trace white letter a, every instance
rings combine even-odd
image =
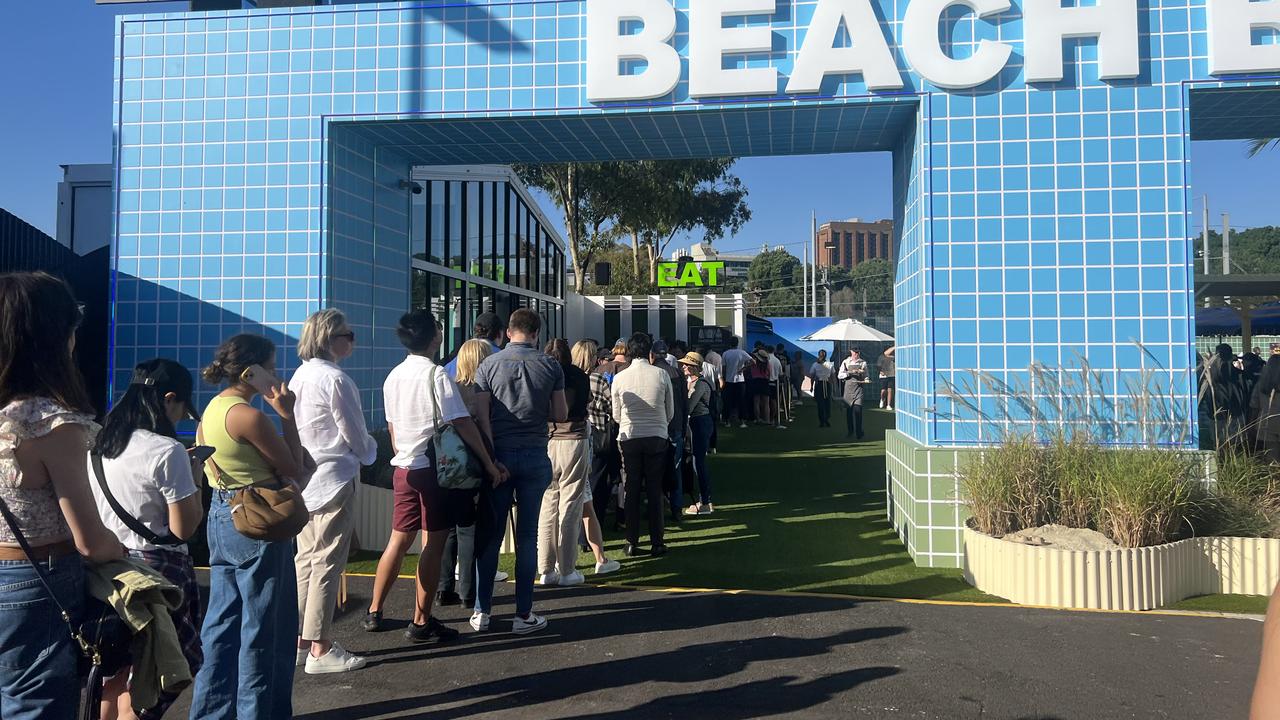
[[[896,89],[904,86],[897,66],[880,29],[880,23],[867,0],[819,0],[795,63],[785,91],[789,94],[818,93],[825,75],[861,73],[868,89]],[[852,47],[834,48],[834,41],[843,20],[852,38]]]

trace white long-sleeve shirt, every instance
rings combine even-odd
[[[650,364],[647,359],[633,359],[630,366],[616,375],[611,386],[612,414],[619,427],[619,441],[651,437],[667,438],[669,425],[674,415],[675,404],[671,379],[667,372]]]
[[[309,511],[313,512],[322,508],[357,478],[360,465],[371,465],[377,458],[377,443],[368,433],[357,388],[353,380],[333,362],[313,358],[303,363],[288,382],[289,388],[297,397],[294,412],[302,445],[309,452],[318,468],[302,493]]]

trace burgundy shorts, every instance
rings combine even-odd
[[[395,468],[393,475],[393,508],[392,527],[394,531],[412,533],[424,530],[431,532],[449,530],[457,526],[467,527],[475,523],[477,490],[454,490],[439,488],[434,467],[417,469]]]

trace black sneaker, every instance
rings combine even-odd
[[[635,557],[644,554],[644,551],[636,545],[632,544],[628,544],[624,549],[624,554],[628,557]]]
[[[382,611],[373,611],[367,613],[365,618],[362,623],[364,630],[371,632],[381,631],[382,627]]]
[[[455,641],[459,636],[459,631],[445,626],[433,616],[428,618],[428,622],[423,625],[418,625],[411,622],[404,634],[406,640],[418,644],[437,644]]]
[[[659,557],[667,554],[668,550],[666,545],[656,545],[651,548],[650,555],[654,557]]]
[[[446,591],[442,592],[438,592],[436,596],[436,604],[440,606],[451,605],[455,605],[461,602],[460,596],[455,591]]]

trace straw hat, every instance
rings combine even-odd
[[[704,362],[703,356],[699,353],[695,352],[688,352],[685,356],[677,361],[680,364],[691,366],[697,368],[701,368]]]

